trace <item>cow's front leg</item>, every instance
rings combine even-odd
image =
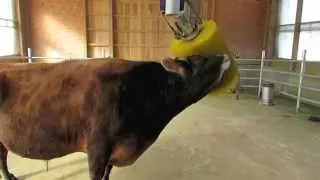
[[[112,165],[108,165],[105,170],[105,172],[103,180],[109,180],[110,173],[112,169]]]
[[[2,143],[0,143],[0,168],[2,176],[2,177],[0,175],[0,178],[2,178],[5,180],[17,180],[17,178],[13,175],[9,173],[7,165],[7,160],[8,150],[4,147]]]
[[[105,173],[105,170],[107,166],[110,157],[111,151],[111,146],[106,143],[105,139],[99,139],[99,141],[94,141],[88,144],[88,155],[89,171],[91,180],[101,180],[103,177]]]

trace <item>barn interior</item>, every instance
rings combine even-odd
[[[219,30],[239,67],[240,75],[240,84],[239,99],[233,95],[220,97],[209,95],[176,116],[165,129],[157,140],[133,165],[123,168],[114,168],[109,177],[113,180],[164,180],[190,180],[194,179],[209,180],[254,180],[272,179],[291,180],[295,179],[316,180],[320,179],[320,116],[319,112],[320,102],[320,14],[318,10],[320,1],[314,0],[191,0],[193,7],[203,20],[213,20],[217,25]],[[82,60],[89,61],[94,58],[102,58],[112,57],[137,61],[156,61],[172,56],[169,46],[174,36],[160,12],[160,0],[0,0],[0,63],[59,63],[65,61]],[[29,159],[10,152],[8,159],[9,170],[19,179],[32,180],[44,179],[53,180],[89,179],[87,156],[83,153],[76,153],[48,161]]]

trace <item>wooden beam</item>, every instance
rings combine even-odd
[[[85,12],[85,27],[86,31],[85,36],[86,45],[85,50],[85,55],[88,59],[89,55],[89,47],[88,43],[89,45],[88,39],[89,35],[89,31],[88,18],[89,18],[88,15],[89,14],[88,9],[88,0],[84,0]]]
[[[264,44],[263,48],[266,50],[267,58],[275,58],[276,54],[275,53],[276,44],[276,40],[278,24],[278,20],[279,10],[278,12],[279,6],[279,2],[276,0],[277,1],[271,0],[269,0],[267,6],[266,26],[265,31]]]
[[[298,0],[297,9],[296,17],[296,21],[294,29],[294,35],[292,51],[292,59],[297,59],[298,54],[299,42],[301,26],[302,11],[303,7],[303,0]]]
[[[110,14],[112,14],[108,17],[110,17],[110,33],[109,37],[111,38],[110,41],[110,46],[109,51],[111,52],[109,52],[111,57],[115,57],[114,43],[115,39],[114,25],[115,21],[115,10],[114,12],[115,6],[115,2],[114,0],[110,0]]]
[[[303,6],[303,0],[298,0],[297,6],[296,19],[294,30],[293,46],[292,49],[292,55],[291,59],[297,59],[298,57],[299,41],[300,37],[301,25],[302,14]],[[295,71],[296,67],[296,63],[290,63],[289,70],[291,71]]]
[[[31,47],[30,36],[30,25],[29,27],[30,21],[30,4],[25,0],[16,0],[17,6],[17,13],[18,27],[19,37],[20,43],[19,41],[20,49],[20,54],[24,56],[28,55],[27,54],[27,48],[30,47]]]
[[[16,0],[15,3],[16,3],[15,5],[17,21],[17,28],[19,48],[19,54],[23,56],[25,53],[24,49],[25,47],[24,28],[22,24],[23,20],[21,19],[24,17],[23,12],[24,12],[23,7],[23,2],[20,0]]]
[[[217,2],[218,1],[214,0],[209,1],[211,2],[211,8],[212,6],[211,13],[211,19],[216,20],[216,6]]]

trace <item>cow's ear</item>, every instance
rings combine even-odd
[[[181,75],[184,75],[185,73],[185,69],[178,63],[173,59],[171,58],[166,58],[161,61],[162,66],[169,72],[177,73]]]

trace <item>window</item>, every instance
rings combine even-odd
[[[303,0],[303,9],[302,18],[302,22],[307,22],[320,21],[320,12],[319,14],[320,1],[318,0]]]
[[[280,25],[293,24],[295,23],[296,18],[297,4],[298,0],[280,0],[279,11],[280,14],[279,19],[279,23]]]
[[[291,59],[293,54],[298,54],[298,60],[301,60],[303,57],[303,51],[307,49],[307,55],[306,57],[308,61],[320,61],[320,53],[319,49],[320,45],[320,12],[319,14],[320,0],[304,0],[303,3],[298,3],[302,0],[279,0],[279,13],[277,33],[276,47],[277,51],[277,57],[282,58]],[[300,24],[300,32],[300,36],[294,37],[296,24]],[[298,52],[292,52],[294,42],[298,42]],[[297,17],[301,16],[301,22],[295,22]],[[296,12],[298,8],[302,9],[302,14]],[[303,4],[301,8],[301,4]]]
[[[283,58],[285,58],[290,59],[292,55],[292,48],[293,44],[294,32],[288,31],[290,32],[280,31],[278,32],[277,43],[277,53],[278,57]]]
[[[290,59],[292,55],[292,50],[294,34],[294,26],[296,17],[297,3],[298,0],[280,0],[279,9],[278,29],[277,32],[277,57]]]
[[[320,45],[320,12],[319,14],[320,1],[318,0],[304,0],[303,3],[303,8],[301,20],[301,27],[299,43],[298,55],[298,59],[301,60],[303,57],[303,51],[305,50],[307,51],[306,58],[307,60],[312,61],[319,61],[320,59],[320,53],[319,49]]]
[[[17,26],[15,4],[15,0],[0,0],[0,56],[5,56],[18,54],[18,49]]]

